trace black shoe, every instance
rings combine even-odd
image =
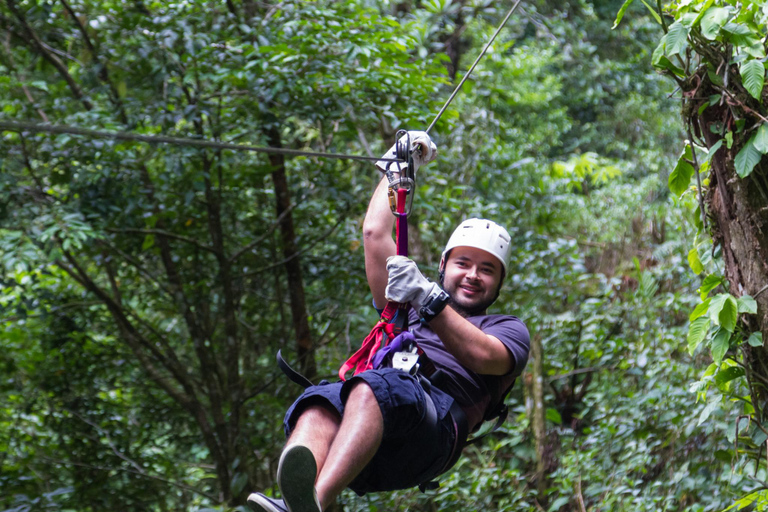
[[[254,512],[289,512],[289,510],[283,501],[284,500],[279,500],[270,498],[261,493],[253,493],[247,498],[247,503]]]
[[[277,476],[278,484],[285,503],[290,512],[323,512],[318,500],[315,488],[315,482],[317,475],[317,466],[313,454],[307,447],[300,445],[293,445],[282,452],[278,467]]]

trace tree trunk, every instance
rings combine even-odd
[[[711,160],[712,171],[706,201],[710,217],[710,229],[714,243],[722,248],[724,275],[730,285],[730,293],[735,296],[750,295],[757,300],[757,315],[747,315],[742,317],[747,334],[758,331],[762,332],[763,340],[768,340],[768,238],[768,157],[764,156],[750,175],[743,179],[736,174],[734,159],[751,134],[742,132],[729,150],[724,143]],[[720,107],[709,107],[699,115],[692,109],[692,120],[706,144],[710,148],[722,137],[715,132],[734,120],[727,104]],[[751,381],[768,379],[768,353],[764,347],[752,347],[745,343],[742,347],[749,377],[750,372],[762,377]],[[755,407],[757,417],[762,424],[766,421],[766,401],[768,394],[762,385],[752,387],[752,402]],[[702,96],[709,85],[707,76],[703,73],[703,84],[698,89],[697,96]],[[711,88],[711,95],[717,92]]]
[[[530,420],[530,427],[534,436],[536,456],[536,473],[534,478],[540,498],[545,496],[545,492],[547,485],[545,474],[547,466],[546,457],[546,445],[545,412],[543,392],[543,365],[542,361],[543,349],[540,336],[536,335],[531,338],[529,371],[525,378],[527,394],[526,407]]]
[[[296,338],[299,366],[303,374],[311,380],[316,376],[317,372],[312,339],[308,321],[305,294],[292,213],[289,211],[291,202],[285,169],[285,160],[282,154],[270,154],[269,159],[272,166],[272,178],[275,189],[277,218],[281,218],[280,227],[284,264],[288,280],[291,311]],[[269,145],[277,148],[282,147],[279,133],[276,127],[271,127],[266,132]]]

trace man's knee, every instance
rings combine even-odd
[[[337,424],[341,421],[341,417],[338,411],[329,404],[316,403],[307,406],[300,412],[297,421],[297,425],[301,422],[308,422],[315,425],[326,424]]]
[[[346,404],[354,403],[356,406],[367,405],[376,405],[378,408],[378,401],[369,383],[361,379],[352,382]]]

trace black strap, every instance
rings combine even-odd
[[[297,371],[292,368],[283,358],[281,354],[281,350],[278,350],[276,358],[277,358],[277,363],[282,372],[292,381],[297,384],[298,384],[304,388],[307,388],[313,386],[313,383],[306,377]]]

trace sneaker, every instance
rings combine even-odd
[[[278,485],[282,494],[285,503],[290,512],[322,512],[315,488],[315,482],[317,475],[317,466],[313,454],[307,447],[300,445],[293,445],[283,451],[279,462],[277,474]]]
[[[279,500],[270,498],[261,493],[252,493],[247,499],[247,503],[252,510],[256,512],[290,512],[283,500]]]

